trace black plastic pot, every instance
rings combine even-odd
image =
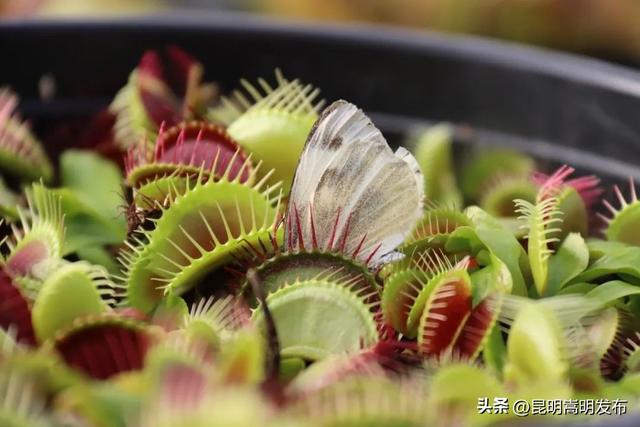
[[[337,27],[272,22],[234,14],[208,14],[118,21],[12,22],[0,24],[0,51],[3,55],[0,83],[12,85],[23,98],[23,110],[39,127],[60,119],[86,117],[106,106],[117,89],[122,86],[144,50],[176,43],[201,60],[205,66],[209,79],[219,81],[225,90],[235,87],[240,77],[253,78],[272,75],[274,68],[279,67],[288,75],[318,85],[327,100],[348,99],[368,111],[387,134],[396,135],[426,121],[449,121],[471,130],[463,140],[474,143],[492,142],[524,150],[552,163],[569,163],[583,172],[593,172],[610,181],[621,181],[630,175],[640,181],[640,74],[632,70],[586,58],[485,40],[367,26]],[[46,103],[39,100],[37,82],[45,72],[55,78],[57,92],[55,100]],[[606,417],[601,420],[608,426],[639,426],[640,419]]]

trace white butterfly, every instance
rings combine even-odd
[[[298,164],[291,190],[285,229],[285,244],[289,250],[307,250],[339,251],[371,265],[378,265],[406,238],[423,214],[424,180],[417,161],[405,148],[399,148],[394,154],[381,133],[364,113],[351,103],[340,100],[327,107],[312,129]]]

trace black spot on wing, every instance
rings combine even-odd
[[[343,138],[339,136],[336,136],[329,141],[327,148],[332,151],[337,151],[343,144]]]

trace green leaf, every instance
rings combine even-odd
[[[280,360],[279,378],[281,381],[286,382],[291,380],[304,370],[306,366],[305,361],[301,358],[291,357],[293,358],[284,358]]]
[[[616,301],[624,297],[634,295],[640,295],[640,287],[629,284],[621,281],[616,280],[601,284],[586,294],[586,296],[595,300],[604,306]]]
[[[488,340],[483,349],[483,359],[486,365],[492,368],[495,373],[502,373],[506,358],[506,346],[502,336],[502,332],[499,326],[496,324],[490,333]]]
[[[600,258],[606,254],[613,251],[617,251],[622,249],[628,247],[628,245],[624,243],[619,242],[615,242],[598,239],[589,239],[586,241],[589,251],[590,259],[595,260]]]
[[[469,252],[475,255],[482,250],[486,248],[486,246],[479,238],[475,229],[469,226],[462,226],[464,227],[459,227],[451,233],[445,243],[445,250],[450,253]]]
[[[512,289],[511,293],[515,295],[526,296],[527,292],[525,277],[529,275],[529,271],[523,269],[528,269],[527,256],[523,248],[513,235],[497,220],[478,207],[473,206],[466,209],[465,212],[475,225],[475,232],[478,240],[494,253],[508,268],[512,279]]]
[[[556,317],[552,311],[538,302],[526,301],[520,309],[510,328],[507,344],[507,360],[504,373],[506,381],[513,381],[522,386],[526,386],[541,382],[554,383],[565,381],[569,366],[562,330]]]
[[[562,243],[554,255],[550,257],[549,264],[548,282],[545,294],[547,296],[555,295],[562,287],[572,279],[585,270],[588,264],[589,258],[589,252],[586,244],[580,233],[570,233]]]
[[[607,276],[617,274],[625,274],[636,278],[640,278],[640,247],[627,246],[612,250],[599,258],[582,273],[575,278],[572,282],[589,282]]]
[[[122,228],[120,224],[104,217],[89,205],[82,201],[72,190],[65,188],[52,190],[61,197],[62,210],[65,216],[65,239],[63,253],[67,254],[72,253],[83,247],[100,245],[117,244],[121,243],[124,239],[126,235],[126,228]]]
[[[60,161],[60,174],[62,186],[73,191],[79,199],[92,208],[103,217],[112,221],[122,220],[118,207],[123,203],[121,197],[123,177],[121,172],[117,165],[91,151],[67,150],[62,155]]]
[[[509,294],[512,290],[513,283],[510,272],[506,265],[495,255],[490,253],[489,256],[490,261],[485,267],[478,270],[470,275],[473,287],[472,292],[473,299],[472,304],[474,307],[487,296],[492,293],[497,291]]]
[[[66,239],[65,244],[65,253],[75,252],[81,248],[121,243],[126,238],[126,220],[120,212],[122,174],[118,166],[93,152],[76,150],[67,150],[60,158],[60,171],[62,188],[55,190],[62,197],[62,207],[65,214]]]
[[[599,285],[595,284],[587,283],[583,282],[579,282],[581,283],[576,283],[568,285],[562,288],[556,295],[580,294],[585,294],[589,292]]]
[[[100,246],[84,246],[75,251],[80,259],[87,261],[93,264],[101,265],[107,269],[110,274],[118,274],[120,271],[120,265],[110,253],[108,250]]]

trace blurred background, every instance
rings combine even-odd
[[[121,15],[180,12],[207,9],[212,11],[219,10],[245,11],[283,18],[313,21],[370,22],[429,29],[455,33],[480,35],[577,52],[633,65],[640,65],[640,0],[634,0],[0,0],[0,13],[4,18],[32,16],[56,16]]]

